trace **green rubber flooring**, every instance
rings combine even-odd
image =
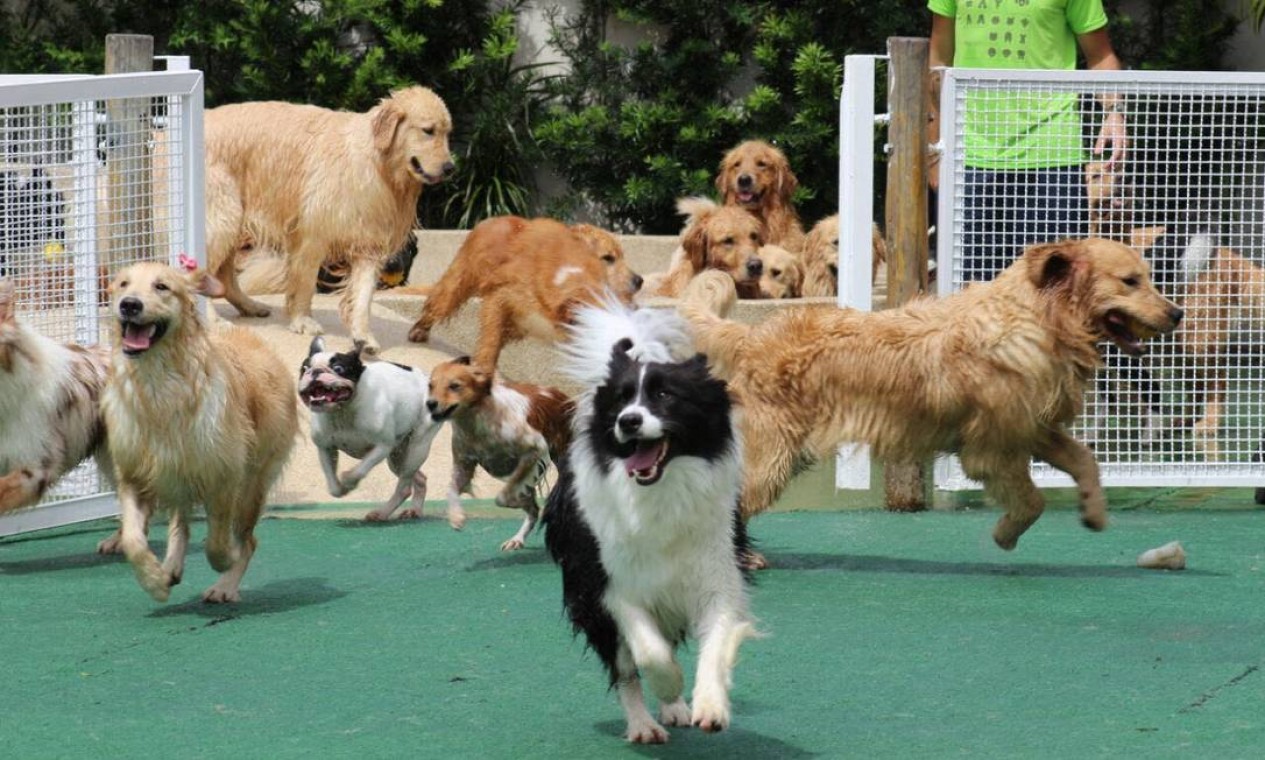
[[[766,637],[746,643],[735,672],[733,728],[716,736],[675,728],[669,745],[642,749],[623,743],[621,711],[596,658],[572,637],[561,613],[559,578],[535,534],[521,553],[498,552],[518,521],[479,518],[458,534],[438,519],[379,527],[343,520],[270,519],[259,526],[260,546],[237,605],[209,607],[197,598],[215,576],[201,555],[192,553],[184,583],[165,606],[150,601],[122,560],[92,553],[112,525],[100,523],[0,540],[0,757],[11,758],[902,758],[1258,758],[1265,752],[1265,513],[1251,507],[1250,493],[1238,489],[1217,497],[1123,500],[1104,534],[1086,532],[1066,507],[1048,512],[1011,554],[997,550],[988,537],[997,512],[984,508],[899,515],[876,510],[769,514],[753,522],[752,533],[776,567],[757,576],[752,605]],[[1135,568],[1139,552],[1177,539],[1188,552],[1188,569],[1172,573]]]

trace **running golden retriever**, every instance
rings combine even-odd
[[[295,333],[321,334],[321,327],[311,316],[311,304],[321,263],[332,257],[350,265],[339,311],[354,341],[365,344],[372,354],[379,348],[369,329],[369,312],[380,268],[405,242],[415,223],[417,201],[424,185],[437,184],[454,170],[448,143],[452,122],[446,105],[434,92],[421,86],[396,90],[365,114],[278,102],[256,102],[222,106],[205,112],[207,252],[211,272],[223,283],[226,298],[245,316],[267,316],[269,307],[249,298],[238,283],[235,254],[246,245],[283,252],[287,262],[286,309]]]
[[[201,595],[207,603],[237,602],[240,584],[257,544],[253,532],[270,489],[288,458],[298,431],[297,397],[292,373],[254,331],[234,325],[208,331],[199,320],[196,295],[223,296],[221,283],[202,270],[183,271],[154,262],[132,265],[117,275],[111,287],[113,355],[102,403],[122,519],[118,539],[101,550],[121,549],[132,565],[140,585],[157,601],[166,601],[183,574],[193,508],[204,504],[207,518],[206,556],[221,577]],[[166,557],[160,565],[147,541],[149,519],[161,509],[169,513]]]
[[[1092,238],[1033,246],[995,280],[940,299],[927,298],[887,311],[867,312],[824,306],[782,311],[754,327],[718,317],[734,302],[731,280],[705,273],[692,282],[679,307],[694,328],[697,348],[708,356],[717,374],[730,382],[743,403],[747,465],[742,503],[747,518],[771,506],[799,465],[830,455],[843,442],[865,442],[882,460],[919,461],[944,451],[958,454],[966,475],[980,482],[1005,511],[992,533],[997,545],[1010,550],[1043,512],[1043,501],[1029,474],[1029,459],[1037,457],[1070,474],[1078,485],[1082,523],[1097,531],[1107,526],[1106,506],[1093,453],[1067,431],[1081,409],[1083,392],[1101,363],[1099,343],[1108,338],[1132,355],[1144,353],[1143,339],[1175,329],[1183,312],[1151,285],[1147,264],[1131,247]]]

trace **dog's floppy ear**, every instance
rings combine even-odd
[[[710,217],[710,213],[696,217],[695,222],[686,229],[682,235],[681,245],[685,253],[685,259],[690,265],[693,271],[697,273],[706,269],[708,264],[708,246],[709,240],[706,230],[705,220]]]
[[[1024,254],[1030,279],[1036,288],[1046,290],[1062,287],[1071,281],[1079,265],[1084,265],[1086,254],[1082,246],[1075,241],[1066,240],[1053,243],[1040,244],[1029,247]]]
[[[799,186],[798,179],[791,169],[789,163],[783,155],[777,163],[777,174],[776,185],[777,195],[789,201]]]
[[[405,113],[395,102],[389,99],[384,99],[372,110],[371,123],[374,145],[377,150],[384,153],[389,150],[394,141],[398,130],[405,118]]]
[[[11,280],[7,279],[0,279],[0,323],[7,322],[13,319],[14,286]]]

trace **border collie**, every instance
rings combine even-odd
[[[741,445],[726,384],[710,375],[703,355],[679,359],[688,341],[683,325],[673,313],[648,310],[633,312],[610,303],[603,309],[585,308],[579,313],[568,350],[571,375],[584,386],[573,422],[574,436],[543,514],[546,548],[563,573],[563,602],[576,633],[582,633],[604,663],[627,718],[626,739],[638,743],[664,743],[669,738],[664,726],[697,726],[711,733],[729,726],[731,672],[740,643],[755,632],[739,558],[749,546],[737,507],[742,479]],[[674,651],[690,635],[700,640],[692,710],[683,698],[684,679]],[[658,722],[648,712],[639,680],[643,676],[660,703]]]

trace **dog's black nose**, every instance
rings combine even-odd
[[[747,261],[745,266],[750,277],[759,277],[762,273],[763,267],[762,260],[758,258],[752,258]]]
[[[132,318],[139,316],[143,312],[144,306],[142,301],[138,298],[129,296],[122,299],[119,303],[118,310],[121,317]]]
[[[639,291],[642,286],[644,281],[642,277],[637,274],[633,274],[631,278],[631,287],[634,292]]]
[[[640,430],[643,423],[643,419],[641,414],[636,412],[628,412],[630,413],[621,414],[617,420],[617,425],[620,431],[627,435],[634,434]]]
[[[753,184],[753,177],[747,174],[743,174],[738,177],[737,184],[739,188],[747,189]]]
[[[1173,324],[1176,325],[1184,318],[1184,311],[1179,308],[1174,308],[1169,311],[1169,317]]]
[[[438,407],[438,402],[433,399],[428,399],[426,402],[426,406],[430,412],[434,413]]]
[[[453,161],[448,161],[444,163],[442,168],[442,172],[444,176],[448,176],[452,174],[455,170],[455,165]]]

